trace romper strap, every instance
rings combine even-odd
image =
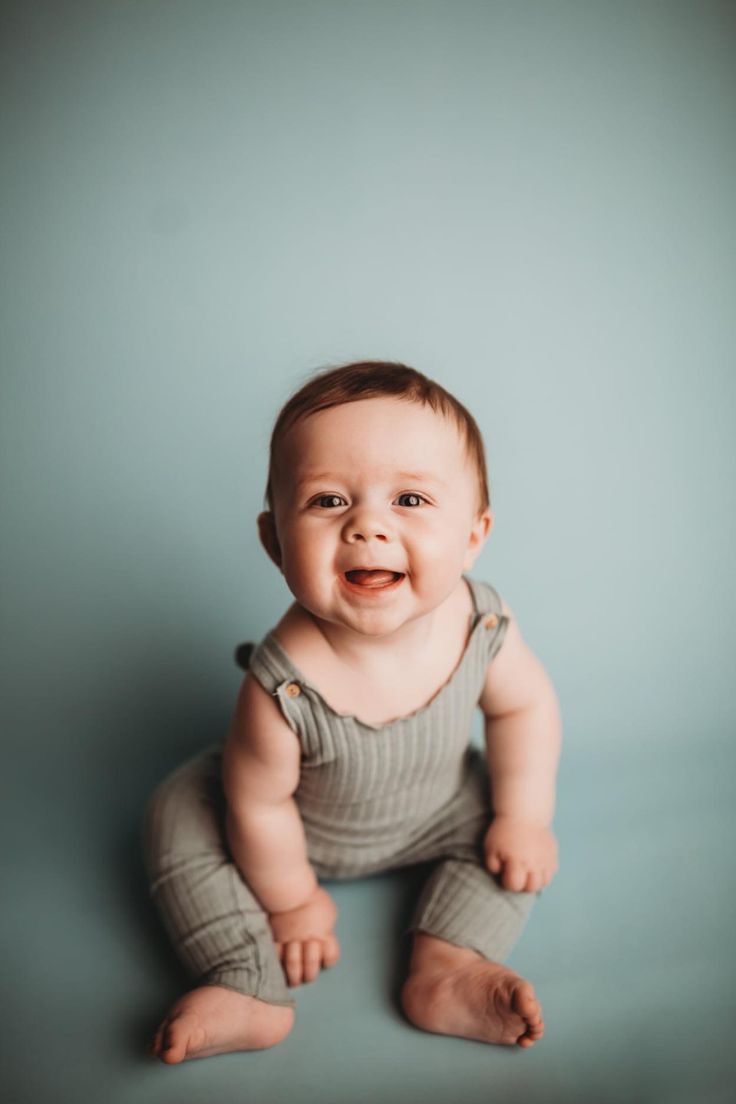
[[[238,645],[235,651],[236,662],[243,670],[248,670],[264,689],[272,696],[276,698],[283,714],[292,729],[296,731],[300,704],[297,700],[301,695],[302,689],[300,682],[301,677],[270,631],[258,645],[249,642]]]
[[[484,627],[482,635],[483,655],[486,666],[490,663],[502,646],[505,637],[509,622],[508,616],[504,614],[500,595],[496,589],[488,583],[473,579],[468,576],[468,580],[473,590],[479,615]]]
[[[499,618],[503,615],[502,610],[502,604],[500,596],[496,589],[488,583],[465,576],[472,589],[477,610],[483,615],[488,615],[497,614]]]

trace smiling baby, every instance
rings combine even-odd
[[[295,599],[260,645],[239,652],[247,667],[225,743],[206,749],[165,779],[148,804],[144,837],[151,890],[171,939],[197,984],[170,1009],[152,1041],[151,1052],[166,1062],[276,1045],[289,1034],[296,1010],[288,988],[311,982],[339,960],[336,905],[319,879],[352,878],[433,861],[408,930],[414,941],[401,999],[408,1022],[426,1031],[529,1048],[545,1033],[541,1008],[531,984],[503,964],[525,923],[535,899],[557,870],[557,844],[551,829],[561,737],[560,709],[549,675],[523,640],[515,616],[493,587],[468,575],[492,528],[483,442],[474,418],[451,393],[412,368],[392,362],[360,362],[321,372],[311,378],[282,408],[272,433],[266,509],[257,519],[261,542]],[[485,754],[471,745],[471,726],[478,706],[484,715]]]

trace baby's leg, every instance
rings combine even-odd
[[[464,791],[438,825],[435,846],[443,856],[423,889],[408,931],[415,933],[409,974],[402,991],[402,1004],[410,1021],[425,1030],[488,1042],[529,1047],[545,1032],[540,1007],[531,984],[503,964],[523,929],[536,897],[533,893],[516,893],[503,889],[485,868],[481,841],[491,817],[484,759],[477,759]]]
[[[429,893],[422,896],[413,927],[414,937],[409,973],[402,990],[402,1004],[410,1021],[424,1030],[495,1043],[528,1047],[542,1037],[544,1030],[541,1008],[531,984],[502,963],[513,941],[512,930],[515,921],[519,933],[524,922],[522,911],[516,914],[493,893],[483,894],[483,888],[473,900],[469,900],[472,889],[467,883],[468,864],[448,860],[440,863],[430,879]],[[483,907],[486,911],[487,930],[477,939]],[[462,888],[455,898],[452,887],[459,883]],[[517,897],[534,897],[530,894],[513,894]]]
[[[199,984],[172,1007],[160,1025],[151,1047],[151,1052],[168,1063],[235,1050],[258,1049],[275,1045],[287,1036],[294,1022],[294,1001],[290,999],[265,912],[242,879],[227,850],[224,828],[224,800],[220,778],[221,749],[217,746],[187,762],[159,785],[146,810],[144,849],[152,894],[176,951]]]

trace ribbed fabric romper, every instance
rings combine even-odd
[[[486,756],[470,744],[473,716],[481,694],[487,667],[501,646],[508,623],[495,588],[464,575],[475,606],[465,652],[451,677],[425,706],[386,724],[372,725],[334,711],[294,665],[271,631],[250,654],[248,667],[253,675],[277,700],[302,749],[301,776],[295,798],[305,830],[309,860],[319,879],[351,878],[437,859],[420,896],[407,932],[421,930],[478,952],[492,960],[503,961],[521,932],[537,894],[504,890],[484,867],[483,836],[492,816]],[[273,1003],[293,1006],[264,911],[235,866],[226,843],[221,768],[222,743],[200,753],[173,772],[157,789],[146,809],[144,846],[152,893],[177,952],[199,984],[219,984]]]

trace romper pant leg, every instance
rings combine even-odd
[[[503,962],[520,936],[536,898],[536,893],[515,892],[502,888],[494,876],[487,871],[484,860],[483,838],[492,818],[487,762],[484,755],[473,749],[467,781],[461,791],[430,829],[428,838],[420,842],[420,850],[434,852],[426,857],[442,856],[423,888],[406,932],[423,931],[457,945],[475,950],[488,959]]]
[[[242,878],[227,848],[225,829],[225,800],[221,780],[221,744],[208,749],[178,767],[157,789],[147,805],[144,828],[144,849],[151,893],[176,951],[199,985],[220,985],[274,1004],[295,1007],[295,1001],[289,998],[286,980],[275,947],[265,911]]]

